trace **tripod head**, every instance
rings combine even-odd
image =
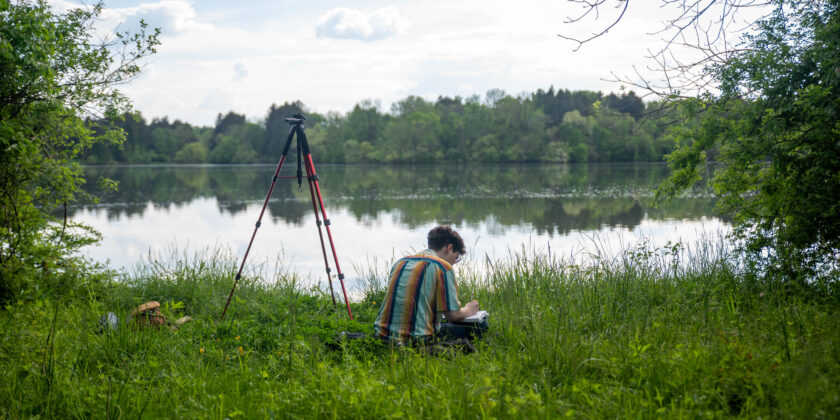
[[[304,115],[300,113],[297,114],[294,114],[290,117],[285,118],[286,122],[292,125],[303,125],[306,119]]]

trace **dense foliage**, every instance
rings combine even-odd
[[[646,105],[632,92],[620,95],[581,91],[556,90],[552,87],[529,95],[511,96],[499,90],[490,90],[483,101],[477,95],[467,99],[442,97],[433,102],[412,95],[394,104],[390,113],[383,113],[373,101],[362,101],[345,115],[308,113],[308,137],[319,162],[441,163],[452,162],[592,162],[658,161],[674,149],[671,139],[662,135],[666,128],[659,121],[639,118],[646,112]],[[218,116],[214,127],[194,127],[179,121],[170,123],[167,118],[155,119],[148,124],[139,113],[128,116],[120,124],[127,132],[127,140],[121,147],[99,146],[86,156],[88,163],[126,162],[131,163],[169,162],[186,163],[223,163],[276,162],[288,132],[284,118],[305,109],[301,102],[292,102],[270,108],[265,119],[255,123],[234,112]]]
[[[101,11],[100,5],[76,9],[64,14],[54,14],[45,1],[22,0],[13,2],[0,1],[0,302],[9,299],[24,283],[38,276],[60,283],[64,274],[74,271],[78,262],[69,258],[73,250],[96,239],[97,233],[66,220],[66,207],[76,199],[84,182],[78,159],[88,148],[97,143],[119,143],[123,138],[122,131],[101,123],[84,122],[83,117],[94,115],[102,122],[128,111],[128,100],[112,87],[130,79],[139,72],[138,60],[154,51],[158,33],[146,34],[144,24],[140,32],[117,34],[112,40],[97,44],[91,25]],[[65,219],[60,219],[63,206]]]
[[[761,267],[791,280],[802,280],[822,277],[837,280],[840,251],[840,120],[840,4],[835,1],[779,1],[771,14],[757,23],[756,29],[744,36],[745,47],[724,64],[707,67],[707,71],[720,83],[720,94],[681,102],[684,120],[674,134],[685,145],[670,157],[675,176],[661,191],[672,194],[708,175],[724,210],[735,215],[736,228]]]

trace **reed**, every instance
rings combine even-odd
[[[259,280],[257,266],[240,283],[225,322],[218,321],[236,266],[236,258],[220,250],[188,255],[173,253],[143,262],[132,274],[116,279],[94,295],[77,294],[74,298],[44,296],[0,310],[0,413],[1,417],[116,418],[479,418],[728,417],[836,417],[840,411],[840,332],[837,324],[839,304],[831,285],[792,285],[762,280],[746,270],[723,244],[703,243],[688,247],[674,243],[660,249],[642,245],[608,258],[595,247],[584,265],[545,250],[524,247],[497,261],[475,258],[459,269],[462,303],[472,293],[491,314],[491,335],[477,342],[477,354],[434,357],[413,349],[393,348],[372,340],[357,340],[334,349],[326,345],[339,331],[370,332],[384,291],[387,264],[371,264],[352,304],[357,321],[349,321],[341,306],[333,307],[328,293],[287,272],[272,281]],[[99,315],[110,309],[124,320],[130,309],[147,300],[159,300],[169,320],[187,314],[196,320],[177,331],[136,331],[124,323],[115,331],[97,335]]]

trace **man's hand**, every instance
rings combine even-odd
[[[479,304],[477,300],[473,300],[468,303],[467,304],[462,310],[467,312],[465,316],[466,317],[470,316],[478,312],[479,310]]]
[[[458,322],[478,312],[479,308],[479,304],[476,300],[472,300],[459,310],[457,311],[447,311],[443,313],[447,321],[452,322]]]

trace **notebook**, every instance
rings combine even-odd
[[[487,311],[482,310],[458,322],[465,323],[480,323],[485,320],[486,320],[489,315]]]

